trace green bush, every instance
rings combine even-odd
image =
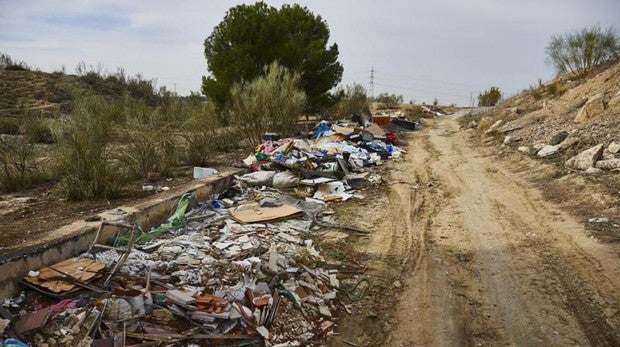
[[[197,166],[208,165],[210,160],[213,158],[216,152],[227,151],[238,148],[242,139],[246,137],[242,130],[238,127],[230,126],[224,126],[221,122],[221,117],[216,112],[217,106],[211,102],[201,102],[192,109],[191,115],[184,125],[184,136],[186,145],[184,157],[184,161],[188,164]]]
[[[55,135],[57,142],[56,149],[57,159],[55,171],[59,178],[60,189],[70,200],[81,200],[89,198],[115,198],[120,192],[123,182],[118,166],[112,162],[111,153],[111,143],[114,136],[114,126],[106,98],[96,96],[76,96],[74,100],[73,114],[69,121],[57,129]]]
[[[16,135],[19,134],[20,129],[20,125],[18,120],[15,118],[9,117],[5,117],[7,118],[0,118],[0,134]]]
[[[597,25],[591,27],[568,33],[561,35],[554,35],[546,48],[547,62],[555,67],[557,73],[564,73],[575,72],[582,73],[593,67],[617,58],[620,50],[620,40],[612,27],[604,30]]]
[[[478,99],[478,106],[495,106],[502,96],[501,92],[499,88],[495,86],[491,86],[489,90],[485,90],[479,94]]]
[[[35,162],[35,154],[34,145],[21,138],[9,140],[2,140],[0,137],[0,192],[6,193],[19,190],[47,179],[47,175]]]
[[[369,108],[369,104],[365,88],[361,84],[355,83],[353,85],[349,85],[336,91],[336,97],[338,100],[334,106],[329,110],[329,114],[339,116],[349,115],[359,113]]]
[[[178,165],[178,153],[177,146],[174,140],[172,128],[169,124],[161,124],[155,121],[144,123],[140,123],[134,120],[129,123],[124,131],[125,143],[122,147],[122,152],[120,158],[129,174],[134,178],[145,178],[155,173],[168,176],[172,173],[172,169]]]
[[[230,112],[232,116],[233,125],[239,127],[252,143],[260,143],[263,134],[268,131],[280,133],[283,137],[294,133],[296,123],[306,100],[305,93],[299,88],[300,76],[296,73],[291,73],[285,68],[275,62],[264,68],[264,75],[257,78],[250,82],[234,84],[231,90],[231,101]]]
[[[379,107],[383,109],[392,109],[398,107],[403,101],[403,96],[401,95],[392,94],[384,93],[380,93],[375,99],[375,101],[379,103]]]

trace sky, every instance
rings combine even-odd
[[[339,44],[340,60],[344,67],[342,85],[357,82],[370,89],[370,70],[374,70],[374,95],[385,92],[403,95],[405,101],[431,102],[436,98],[442,104],[469,105],[480,91],[495,85],[507,96],[554,77],[554,70],[546,63],[545,48],[551,36],[598,24],[604,28],[611,26],[620,34],[620,0],[383,0],[315,0],[297,2],[325,19],[331,31],[330,41]],[[227,10],[242,2],[225,0],[145,1],[112,0],[108,1],[69,0],[58,1],[0,0],[0,51],[45,71],[60,71],[63,66],[68,73],[74,73],[79,62],[94,66],[101,64],[111,73],[121,66],[129,75],[138,73],[182,94],[200,90],[201,76],[207,74],[203,41],[223,18]],[[277,7],[292,1],[265,1]]]

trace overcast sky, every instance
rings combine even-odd
[[[339,44],[341,62],[345,69],[343,83],[359,82],[368,87],[371,66],[375,69],[374,95],[384,92],[403,94],[406,102],[410,100],[431,102],[436,97],[442,103],[469,104],[471,94],[496,84],[508,95],[553,77],[553,70],[545,64],[545,46],[553,34],[565,32],[596,24],[606,27],[611,26],[620,32],[620,0],[432,0],[426,1],[316,0],[298,2],[325,19],[331,30],[331,41]],[[241,1],[94,1],[74,0],[52,1],[14,1],[0,0],[0,51],[47,71],[60,70],[63,64],[71,74],[80,61],[95,65],[102,63],[110,72],[121,66],[130,74],[140,73],[184,94],[200,90],[201,76],[206,73],[206,64],[203,54],[203,41],[223,18],[228,9]],[[279,6],[292,1],[267,1],[270,5]]]

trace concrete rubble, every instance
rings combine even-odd
[[[332,124],[321,121],[306,138],[268,140],[257,147],[255,152],[243,160],[250,172],[238,177],[236,185],[206,201],[196,202],[189,207],[181,202],[173,215],[182,216],[181,226],[170,222],[155,235],[141,230],[135,245],[125,230],[120,230],[101,251],[92,249],[82,255],[42,269],[33,269],[23,280],[25,291],[16,298],[4,300],[0,312],[3,339],[12,338],[40,346],[112,346],[130,344],[153,344],[170,346],[237,345],[281,346],[320,345],[337,325],[337,318],[346,308],[347,296],[341,293],[343,284],[338,268],[325,262],[317,243],[321,227],[333,224],[330,203],[363,197],[357,190],[382,182],[374,168],[387,160],[400,157],[404,151],[396,146],[394,134],[388,134],[375,124],[365,128],[353,123],[341,122]],[[107,284],[101,280],[118,264],[118,269]],[[209,175],[212,171],[201,167],[197,176]]]

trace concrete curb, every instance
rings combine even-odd
[[[1,256],[0,263],[0,298],[8,298],[17,295],[20,290],[19,280],[25,276],[29,271],[38,269],[82,253],[88,249],[94,238],[97,231],[102,221],[90,222],[80,220],[64,226],[50,233],[51,235],[23,248]],[[163,223],[175,207],[180,196],[186,193],[192,193],[194,197],[193,203],[207,199],[212,195],[222,192],[231,186],[235,175],[242,174],[245,170],[231,170],[201,179],[195,180],[183,186],[161,193],[149,200],[133,205],[123,206],[100,213],[101,220],[112,221],[126,221],[137,224],[146,230]],[[109,235],[115,232],[113,228],[105,228],[103,233]]]

